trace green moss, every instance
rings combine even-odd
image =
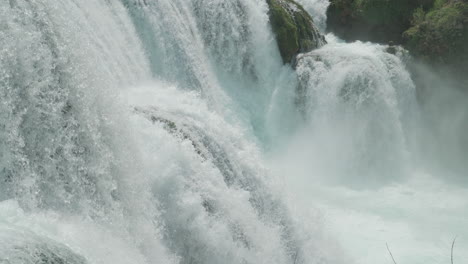
[[[434,5],[434,9],[439,9],[441,8],[448,3],[448,0],[435,0]]]
[[[309,51],[321,45],[325,41],[314,26],[312,17],[307,13],[301,5],[291,0],[267,0],[269,7],[269,14],[271,26],[277,40],[279,50],[284,63],[290,63],[295,57],[297,53]]]
[[[417,8],[413,14],[413,17],[411,21],[413,25],[414,24],[418,24],[422,23],[425,19],[425,12],[422,8]]]
[[[280,52],[284,62],[286,63],[289,62],[299,49],[298,35],[297,28],[294,21],[293,17],[277,2],[273,0],[269,0],[268,2],[270,5],[270,21],[273,31],[275,34]]]

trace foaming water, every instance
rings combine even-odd
[[[332,43],[321,49],[302,55],[298,59],[297,68],[300,84],[298,89],[299,107],[303,113],[307,126],[300,134],[297,144],[302,146],[305,153],[298,154],[314,163],[309,164],[311,171],[320,171],[331,178],[338,175],[347,175],[337,181],[342,182],[349,181],[356,184],[360,181],[367,186],[391,181],[395,177],[400,177],[405,174],[405,168],[409,161],[408,131],[417,113],[415,88],[401,60],[397,57],[386,52],[383,46],[356,42],[351,44],[339,43]],[[369,174],[380,175],[378,179],[370,178]],[[307,148],[302,144],[308,144]]]
[[[219,3],[156,1],[150,3],[135,1],[114,2],[100,1],[90,4],[77,1],[11,1],[1,5],[5,23],[1,63],[2,123],[6,127],[1,132],[2,228],[7,229],[1,243],[16,241],[28,249],[19,253],[6,249],[9,261],[91,263],[307,263],[333,255],[324,249],[313,235],[321,232],[317,229],[303,235],[308,227],[300,225],[283,201],[263,161],[256,137],[266,122],[255,128],[256,120],[270,111],[267,101],[278,88],[263,83],[271,75],[276,75],[286,81],[294,76],[291,69],[282,66],[272,35],[268,27],[265,3],[254,4],[241,2],[226,6]],[[232,84],[244,74],[249,76],[243,90],[260,88],[256,98],[266,95],[263,103],[255,110],[247,109],[255,100],[236,103]],[[199,17],[201,11],[222,12],[233,11],[232,15],[218,21],[220,28],[211,25],[209,14]],[[230,25],[225,20],[235,22],[232,33],[245,28],[245,35],[228,37],[222,29]],[[220,53],[221,43],[237,43],[228,54]],[[251,54],[259,54],[254,58],[275,70],[256,66],[258,61],[244,62]],[[252,19],[260,13],[259,27],[247,26],[245,22]],[[216,72],[213,64],[224,64],[226,72]],[[247,39],[251,48],[244,49],[237,44]],[[265,45],[264,53],[256,51],[255,46]],[[249,112],[259,113],[257,117],[250,118]],[[253,65],[250,70],[244,63]],[[237,114],[234,109],[246,114]]]
[[[292,138],[290,143],[272,156],[271,165],[278,175],[293,175],[286,183],[293,196],[302,206],[319,208],[323,213],[331,231],[340,241],[357,263],[393,262],[386,246],[388,245],[398,263],[438,263],[450,261],[452,241],[457,237],[453,255],[455,263],[465,258],[467,245],[465,228],[468,209],[465,199],[467,188],[453,180],[457,162],[467,159],[462,146],[452,147],[450,142],[462,139],[456,130],[452,132],[454,139],[442,137],[435,139],[433,132],[443,130],[443,124],[460,125],[458,117],[463,117],[467,110],[458,104],[465,99],[464,95],[454,98],[448,82],[439,81],[427,86],[439,89],[444,84],[448,90],[433,92],[439,96],[431,98],[422,108],[417,98],[417,91],[406,67],[406,62],[410,59],[404,50],[398,48],[396,56],[387,52],[387,47],[370,43],[344,43],[329,34],[327,46],[300,56],[297,65],[299,84],[298,106],[305,122]],[[448,97],[452,98],[453,109],[441,108],[440,101]],[[434,113],[446,116],[442,124],[434,124]],[[436,170],[428,163],[428,155],[435,159],[438,166]],[[449,151],[445,154],[423,151],[433,148]],[[456,177],[464,177],[463,172]]]
[[[235,123],[229,124],[215,113],[210,111],[197,93],[181,93],[174,87],[163,87],[156,92],[152,89],[145,88],[126,96],[135,107],[136,118],[141,121],[139,131],[144,131],[144,135],[140,137],[142,149],[147,153],[160,152],[165,154],[151,157],[148,166],[154,167],[154,171],[159,171],[153,187],[154,194],[163,209],[161,216],[164,221],[167,232],[165,238],[170,248],[183,258],[182,263],[193,261],[195,253],[197,261],[205,263],[238,263],[243,260],[249,263],[288,263],[293,261],[307,263],[329,256],[340,260],[340,253],[335,256],[322,247],[318,241],[326,242],[329,238],[323,237],[320,230],[310,229],[308,235],[302,235],[310,227],[297,225],[298,219],[281,200],[282,191],[265,166],[261,154],[256,146],[245,139],[250,137],[247,130],[243,129]],[[177,98],[175,101],[168,98]]]
[[[328,0],[298,0],[297,2],[301,4],[312,16],[314,21],[319,28],[322,32],[325,32],[326,28],[326,19],[327,21],[326,11],[330,3]]]
[[[268,20],[266,1],[234,0],[150,0],[92,1],[11,0],[0,3],[0,221],[0,263],[99,263],[329,263],[352,263],[334,238],[339,240],[357,263],[374,263],[384,259],[378,246],[380,227],[386,227],[385,236],[392,244],[407,243],[408,249],[395,248],[409,260],[421,253],[421,260],[430,261],[437,247],[427,241],[444,232],[427,231],[441,224],[450,228],[443,237],[444,242],[462,226],[468,208],[461,198],[466,194],[466,188],[452,186],[442,180],[444,175],[427,176],[420,154],[421,119],[414,85],[405,66],[406,53],[389,54],[384,46],[367,43],[342,43],[330,34],[326,47],[298,56],[297,65],[283,65]],[[327,0],[300,0],[321,29],[325,28]],[[431,210],[448,217],[432,217],[428,224],[420,227],[413,224],[431,216]],[[404,242],[390,232],[414,234]],[[375,254],[363,254],[370,244],[376,247]],[[415,251],[408,250],[414,240],[422,243]],[[364,224],[366,232],[356,232]],[[416,237],[424,231],[427,236]],[[423,246],[434,250],[424,251]]]

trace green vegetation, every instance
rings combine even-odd
[[[459,1],[437,0],[434,5],[434,8],[425,13],[421,10],[417,10],[413,16],[412,27],[405,31],[403,35],[406,41],[405,45],[412,53],[428,62],[450,66],[455,70],[467,72],[468,66],[468,3]]]
[[[437,66],[441,66],[454,73],[465,78],[468,70],[468,5],[467,0],[331,0],[331,4],[327,12],[328,18],[328,29],[334,32],[340,37],[346,40],[360,40],[391,44],[392,43],[401,44],[416,57]]]
[[[293,61],[296,55],[300,52],[307,52],[322,45],[325,42],[323,37],[314,26],[312,17],[307,13],[301,5],[292,0],[267,0],[269,7],[269,16],[272,29],[276,37],[279,49],[284,63],[289,63]]]

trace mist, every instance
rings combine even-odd
[[[301,58],[298,65],[299,80],[313,89],[304,91],[304,95],[312,100],[302,106],[306,122],[291,139],[286,148],[278,150],[273,156],[271,165],[277,175],[286,175],[285,184],[294,201],[307,208],[312,208],[322,213],[327,226],[357,263],[393,263],[387,245],[399,263],[444,263],[450,261],[452,243],[457,237],[454,255],[454,263],[461,262],[468,257],[467,252],[468,245],[466,223],[468,212],[467,152],[468,98],[462,79],[445,73],[410,56],[406,50],[399,48],[396,57],[385,52],[389,46],[358,42],[347,44],[332,35],[327,35],[328,45]]]

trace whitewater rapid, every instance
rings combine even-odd
[[[421,164],[420,133],[421,110],[418,106],[415,86],[406,67],[407,54],[401,49],[397,55],[386,53],[386,46],[369,43],[343,43],[331,34],[327,35],[328,45],[306,54],[300,54],[296,65],[283,65],[268,19],[268,6],[264,0],[94,0],[10,0],[0,2],[0,263],[67,263],[71,264],[150,263],[256,264],[261,263],[371,263],[388,261],[388,257],[365,253],[371,244],[381,250],[375,240],[379,231],[369,228],[369,236],[357,235],[346,227],[357,230],[363,221],[370,227],[379,226],[372,219],[383,219],[384,226],[393,219],[364,201],[384,201],[400,192],[420,192],[420,183],[412,177]],[[436,218],[426,226],[433,228],[441,218],[445,225],[462,226],[468,205],[460,199],[467,191],[460,186],[447,200],[453,202],[448,213],[454,217]],[[325,30],[327,0],[300,0],[321,30]],[[420,200],[450,193],[449,184],[431,177],[423,183],[435,183]],[[417,207],[417,203],[400,215],[397,232],[412,231],[405,214]],[[385,212],[413,198],[404,196],[383,206]],[[428,216],[433,207],[423,205],[421,215]],[[360,217],[346,218],[348,208]],[[433,192],[440,185],[448,191]],[[356,202],[342,203],[352,196]],[[431,259],[431,250],[423,260]],[[449,232],[461,231],[455,227]]]
[[[47,1],[10,1],[1,3],[2,24],[1,77],[0,88],[2,97],[1,168],[2,229],[9,230],[0,240],[5,245],[16,241],[17,246],[5,248],[0,260],[15,263],[57,262],[84,263],[260,263],[308,262],[325,257],[318,249],[320,245],[289,213],[263,163],[254,135],[267,124],[259,121],[267,111],[269,99],[277,88],[266,83],[272,75],[284,75],[284,83],[293,78],[292,70],[282,66],[268,23],[265,2],[139,1],[107,2]],[[232,93],[249,100],[234,102]],[[240,79],[244,79],[244,86],[234,87]],[[246,108],[254,103],[258,109]]]

